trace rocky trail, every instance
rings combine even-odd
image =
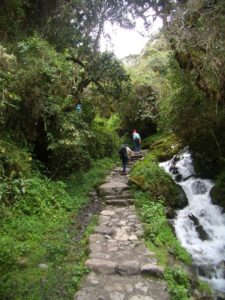
[[[84,280],[80,290],[75,296],[75,300],[168,300],[169,296],[166,288],[166,284],[161,279],[164,269],[157,265],[157,261],[153,253],[146,248],[142,239],[143,229],[135,210],[131,193],[129,191],[128,180],[128,176],[121,175],[121,168],[117,166],[106,179],[104,184],[100,186],[100,191],[105,200],[105,206],[100,214],[98,226],[95,228],[95,232],[90,237],[89,245],[90,251],[90,256],[86,263],[87,266],[91,271]],[[143,152],[133,156],[130,164],[143,157]]]

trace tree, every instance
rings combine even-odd
[[[141,54],[133,60],[133,64],[128,65],[127,69],[131,76],[131,93],[122,104],[121,102],[120,109],[122,115],[124,130],[130,131],[130,128],[135,128],[141,131],[143,137],[147,136],[156,131],[157,127],[159,127],[159,103],[168,93],[170,86],[166,77],[168,72],[169,58],[170,60],[171,52],[168,43],[163,35],[159,35],[148,42],[148,43]]]
[[[167,114],[167,119],[170,126],[182,140],[184,144],[189,145],[191,151],[194,157],[196,169],[201,173],[208,176],[214,176],[224,168],[225,146],[224,126],[225,122],[225,83],[225,73],[223,67],[225,63],[225,57],[224,53],[225,45],[224,17],[225,7],[224,1],[215,1],[200,0],[196,1],[188,1],[186,5],[181,9],[175,11],[167,28],[166,35],[172,47],[176,61],[171,60],[171,68],[170,77],[173,88],[169,97],[163,101],[164,103],[163,115]]]

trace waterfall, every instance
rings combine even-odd
[[[188,152],[185,152],[180,155],[175,157],[169,161],[159,164],[168,173],[172,176],[183,189],[188,199],[188,204],[184,209],[177,211],[177,215],[174,221],[175,232],[182,245],[192,256],[193,262],[196,267],[200,279],[207,281],[213,290],[222,293],[225,297],[225,215],[223,212],[221,207],[212,204],[209,192],[213,186],[213,181],[204,179],[197,178],[193,168],[191,156]],[[225,299],[225,298],[217,298],[220,299]]]

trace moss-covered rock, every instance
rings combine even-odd
[[[150,149],[150,153],[152,161],[158,161],[160,162],[165,161],[170,159],[182,149],[182,144],[174,134],[170,134],[166,136],[164,135],[166,134],[158,134],[154,136],[151,136],[143,141],[142,146],[142,147],[146,149]]]
[[[224,211],[225,209],[225,176],[225,172],[223,172],[218,178],[215,183],[215,186],[211,189],[210,194],[210,195],[212,199],[213,204],[216,204],[223,207]]]
[[[162,162],[162,161],[166,161],[170,159],[182,149],[182,146],[180,142],[174,134],[171,134],[171,135],[156,141],[150,146],[150,152],[153,157],[155,157],[156,160]]]
[[[163,169],[159,167],[157,163],[151,161],[148,156],[142,161],[141,161],[135,165],[131,173],[131,177],[130,178],[131,182],[143,190],[148,191],[153,199],[157,200],[161,200],[167,206],[175,208],[180,208],[180,197],[179,192],[176,185],[172,179],[169,175],[165,173]]]

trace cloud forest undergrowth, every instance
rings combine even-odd
[[[108,158],[94,162],[89,172],[81,172],[67,179],[66,184],[61,181],[55,182],[43,177],[32,177],[25,185],[25,190],[22,195],[18,193],[17,203],[13,206],[8,206],[1,203],[1,216],[0,243],[1,247],[0,258],[0,272],[1,276],[0,293],[1,299],[72,299],[81,277],[87,271],[83,264],[88,254],[87,241],[88,234],[95,221],[94,215],[92,222],[85,231],[81,240],[74,242],[73,237],[76,235],[77,227],[74,227],[73,219],[82,207],[90,200],[88,192],[101,182],[109,170],[112,166],[114,162]]]

